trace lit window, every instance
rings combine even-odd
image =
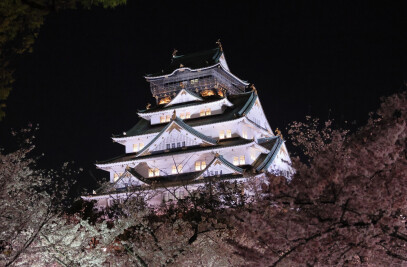
[[[138,144],[133,144],[133,152],[137,152],[138,150]]]
[[[197,171],[201,170],[201,165],[199,161],[198,160],[195,164],[195,170]]]
[[[181,119],[185,119],[185,114],[183,113],[181,113],[180,116]]]
[[[154,169],[149,169],[149,177],[155,177],[160,175],[160,172],[158,168],[152,168]]]
[[[200,112],[200,116],[205,116],[205,110],[201,110]]]
[[[235,165],[239,165],[239,158],[238,157],[234,157],[233,160],[233,164]]]
[[[245,156],[240,156],[240,165],[244,165],[245,163]]]
[[[175,174],[182,173],[183,169],[183,165],[181,164],[177,166],[173,165],[172,168],[172,174]]]
[[[206,167],[206,163],[207,162],[203,161],[201,163],[201,168],[203,171]]]
[[[187,112],[186,114],[186,118],[190,118],[191,116],[190,112]]]
[[[142,150],[144,147],[144,143],[139,143],[139,150]]]
[[[206,109],[205,115],[211,115],[211,109],[207,108],[209,109]]]
[[[247,139],[247,132],[245,129],[242,134],[243,138]]]
[[[221,132],[220,130],[219,137],[220,139],[224,139],[225,138],[225,134],[223,130]]]
[[[166,122],[169,122],[171,117],[172,116],[168,115],[166,117]]]
[[[114,182],[116,182],[118,180],[119,176],[119,174],[115,173],[114,176]]]
[[[226,133],[226,138],[231,138],[232,134],[231,136],[231,130],[227,130]]]
[[[165,116],[160,116],[160,123],[164,123],[165,121]]]
[[[251,159],[254,160],[256,159],[256,156],[253,154],[251,154]]]

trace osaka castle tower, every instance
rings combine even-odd
[[[113,141],[124,146],[124,154],[96,164],[97,168],[110,172],[110,189],[99,189],[92,195],[82,197],[87,200],[97,200],[99,206],[107,206],[128,196],[130,192],[141,191],[146,192],[146,203],[154,205],[167,201],[185,197],[187,193],[201,186],[208,181],[232,181],[244,182],[255,177],[264,177],[264,173],[273,173],[289,178],[293,173],[289,156],[282,136],[274,134],[266,117],[260,99],[261,91],[258,92],[254,86],[232,74],[229,68],[220,41],[218,47],[211,50],[185,55],[178,55],[174,52],[170,65],[159,73],[151,74],[145,77],[150,86],[151,93],[156,100],[155,106],[148,104],[146,108],[137,112],[139,118],[130,118],[137,123],[129,130],[112,137]]]

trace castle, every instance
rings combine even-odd
[[[92,195],[81,197],[86,200],[96,200],[99,206],[110,206],[114,202],[129,196],[129,192],[136,190],[143,190],[150,193],[147,202],[153,206],[166,201],[185,197],[187,193],[208,181],[235,181],[244,182],[253,177],[260,177],[269,172],[290,178],[294,171],[282,136],[274,134],[264,113],[257,90],[247,82],[238,78],[230,72],[221,44],[218,42],[218,48],[186,55],[179,55],[174,51],[171,63],[168,68],[145,77],[150,86],[151,93],[156,100],[156,106],[147,105],[146,109],[138,111],[139,120],[134,127],[120,135],[113,136],[112,140],[124,146],[126,154],[95,164],[98,168],[110,173],[111,188],[107,190],[100,190]]]

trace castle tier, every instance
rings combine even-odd
[[[170,67],[157,74],[149,75],[145,77],[150,84],[151,91],[156,100],[157,105],[138,111],[139,120],[135,126],[121,135],[114,136],[113,141],[125,146],[125,154],[96,164],[97,167],[110,173],[111,189],[100,189],[97,194],[83,197],[88,200],[97,200],[100,206],[110,205],[115,199],[121,199],[128,196],[128,192],[141,189],[145,192],[150,192],[148,203],[155,205],[172,198],[181,198],[186,195],[187,186],[192,190],[207,181],[242,181],[271,172],[290,178],[293,172],[287,150],[281,137],[274,135],[265,115],[257,92],[253,85],[251,91],[245,92],[249,84],[232,74],[229,69],[221,47],[211,50],[193,54],[180,56],[174,55]]]

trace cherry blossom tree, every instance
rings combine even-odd
[[[407,92],[385,97],[377,112],[371,114],[366,125],[353,133],[332,128],[329,121],[322,126],[318,120],[307,118],[307,123],[293,123],[288,133],[294,145],[300,147],[306,160],[301,162],[299,158],[292,159],[297,172],[291,183],[282,177],[269,176],[269,183],[263,184],[265,197],[250,207],[232,211],[228,211],[237,229],[237,235],[229,240],[245,260],[247,265],[268,266],[348,266],[352,265],[375,266],[403,266],[407,264],[407,231],[406,227],[407,205],[407,125]]]

